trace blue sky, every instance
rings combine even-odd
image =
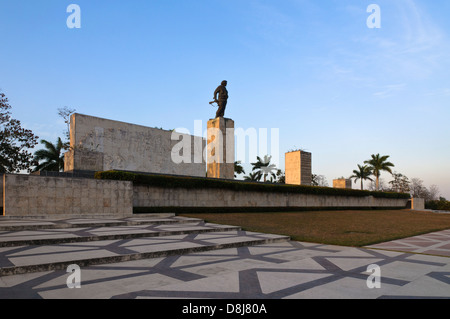
[[[438,185],[443,196],[450,198],[450,131],[448,121],[450,114],[450,37],[450,1],[398,0],[291,0],[275,1],[253,0],[168,0],[164,1],[34,0],[0,0],[1,61],[0,88],[9,98],[14,117],[42,138],[55,141],[65,127],[56,110],[66,105],[81,113],[154,127],[194,129],[194,120],[208,121],[216,112],[208,103],[221,80],[228,79],[230,96],[226,116],[235,120],[237,128],[280,128],[280,167],[284,168],[284,152],[296,148],[303,148],[313,153],[313,173],[325,175],[331,185],[334,178],[351,175],[353,170],[372,154],[390,155],[396,171],[409,177],[423,179],[425,186]],[[381,9],[381,29],[369,29],[366,24],[368,4],[377,3]],[[66,8],[73,2],[81,7],[81,29],[68,29]],[[389,182],[390,176],[384,173],[383,178]]]

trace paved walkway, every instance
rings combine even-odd
[[[108,253],[119,256],[128,256],[146,251],[158,241],[173,244],[182,242],[199,246],[227,242],[237,242],[237,236],[250,240],[246,244],[194,252],[156,257],[111,263],[94,264],[81,267],[81,289],[68,289],[66,281],[70,274],[64,269],[34,272],[0,277],[0,298],[184,298],[254,299],[353,298],[450,298],[450,265],[449,250],[450,230],[363,248],[342,247],[290,241],[280,236],[244,232],[239,229],[220,230],[221,225],[208,225],[198,221],[188,220],[175,224],[141,224],[137,221],[128,220],[126,225],[113,226],[97,221],[105,228],[91,227],[68,228],[69,221],[47,224],[44,229],[21,229],[20,222],[7,221],[9,227],[0,232],[0,242],[4,243],[0,251],[0,264],[6,269],[32,261],[37,265],[40,258],[50,260],[62,252],[60,256],[100,254]],[[125,235],[130,231],[140,234],[144,232],[153,233],[158,228],[163,231],[193,230],[185,234],[128,239],[121,238],[64,243],[57,242],[44,246],[23,246],[25,239],[41,240],[49,234],[53,240],[89,238],[93,235]],[[382,287],[370,289],[367,282],[373,283],[367,268],[373,264],[379,265]],[[274,241],[260,244],[249,239],[264,238]],[[196,229],[202,229],[204,233],[195,233]]]
[[[444,231],[431,233],[393,241],[370,246],[370,248],[374,248],[388,250],[409,252],[442,256],[450,257],[450,230],[446,230]]]

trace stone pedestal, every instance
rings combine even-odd
[[[312,185],[312,154],[308,152],[300,151],[293,151],[285,154],[285,174],[286,184],[297,185]]]
[[[207,126],[207,177],[225,179],[234,179],[235,146],[234,130],[235,126],[233,120],[221,117],[208,121]]]

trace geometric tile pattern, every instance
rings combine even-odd
[[[450,257],[450,230],[445,230],[443,231],[435,232],[403,239],[396,240],[369,246],[367,247],[371,248],[398,251],[417,253]]]
[[[156,298],[175,298],[180,299],[201,298],[224,299],[269,299],[362,298],[366,299],[381,298],[450,298],[450,258],[368,249],[320,245],[292,241],[288,242],[248,247],[241,247],[190,254],[86,267],[82,269],[82,289],[68,289],[66,285],[67,273],[63,271],[54,271],[4,277],[0,279],[0,298],[16,297],[25,298],[117,298],[121,299]],[[378,264],[381,269],[381,289],[369,289],[366,284],[369,274],[366,267],[371,264]]]

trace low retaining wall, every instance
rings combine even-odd
[[[130,181],[106,180],[87,178],[4,174],[3,179],[2,195],[3,201],[3,215],[13,217],[61,218],[70,216],[75,217],[125,217],[137,213],[221,212],[234,211],[287,211],[321,209],[405,209],[409,199],[387,198],[381,198],[370,196],[323,195],[281,192],[275,192],[248,190],[237,190],[217,188],[192,188],[155,186],[136,184]]]
[[[274,193],[250,191],[236,191],[224,189],[205,189],[167,188],[143,185],[134,185],[133,205],[137,212],[146,213],[168,211],[174,212],[185,211],[224,211],[242,210],[249,211],[263,211],[317,209],[363,209],[374,208],[405,209],[408,199],[381,198],[376,198],[372,196],[359,197],[347,196],[318,195],[286,193]]]
[[[83,178],[53,177],[26,175],[4,174],[3,179],[3,215],[17,217],[39,217],[56,218],[66,216],[90,217],[99,216],[129,216],[133,214],[133,182],[89,179]]]

